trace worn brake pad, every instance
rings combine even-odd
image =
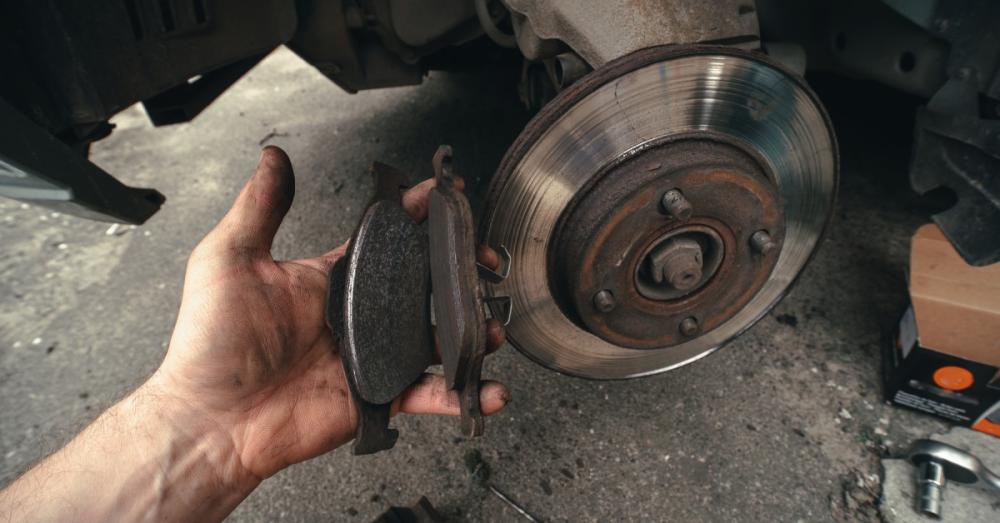
[[[406,178],[397,170],[381,163],[372,164],[377,194],[367,207],[346,254],[331,270],[326,319],[333,332],[338,334],[341,356],[359,419],[353,450],[355,454],[367,454],[393,448],[399,432],[388,428],[391,402],[419,377],[434,360],[431,312],[433,302],[438,344],[447,385],[460,396],[462,434],[472,437],[483,434],[483,422],[479,400],[479,383],[486,346],[484,302],[479,278],[498,281],[505,276],[476,264],[474,225],[468,200],[454,185],[450,146],[441,146],[433,158],[437,185],[428,195],[429,232],[412,221],[401,206],[399,190]]]
[[[450,146],[441,146],[433,158],[437,186],[429,192],[429,214],[430,266],[438,344],[447,385],[451,389],[458,391],[460,398],[462,432],[468,436],[480,436],[484,430],[479,400],[479,383],[486,346],[485,316],[475,255],[476,247],[471,209],[467,199],[454,185],[452,170],[452,152]]]
[[[415,381],[433,361],[428,294],[429,290],[427,236],[397,203],[384,200],[375,203],[367,210],[350,249],[344,298],[344,336],[341,349],[345,358],[351,360],[350,369],[362,398],[373,403],[389,403]]]
[[[404,178],[398,171],[382,164],[372,166],[378,192],[366,210],[346,254],[332,270],[327,308],[327,321],[333,332],[338,333],[341,356],[359,414],[359,424],[354,446],[354,454],[363,454],[391,448],[396,441],[397,432],[388,428],[390,404],[433,363],[433,344],[430,322],[428,248],[427,234],[406,213],[399,202],[399,187]]]

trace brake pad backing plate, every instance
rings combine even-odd
[[[486,343],[485,316],[475,256],[475,232],[471,209],[467,199],[454,186],[454,179],[451,174],[451,148],[443,145],[434,157],[437,186],[428,195],[429,212],[430,267],[438,342],[446,381],[449,389],[458,391],[460,399],[462,432],[470,437],[482,435],[483,423],[479,401],[479,384]]]

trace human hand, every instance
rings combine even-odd
[[[200,429],[231,438],[234,457],[245,472],[258,481],[289,465],[317,456],[352,440],[358,419],[334,339],[323,319],[330,267],[346,252],[346,243],[318,257],[278,262],[270,256],[271,242],[294,197],[294,178],[289,158],[277,147],[264,148],[257,171],[242,190],[229,212],[193,251],[188,264],[181,307],[166,358],[144,388],[153,395],[180,406],[174,410]],[[458,394],[448,390],[442,376],[427,374],[393,402],[392,412],[459,415]],[[416,222],[427,216],[427,194],[435,182],[428,179],[403,194],[403,206]],[[502,409],[509,399],[508,389],[498,382],[485,382],[481,389],[481,409],[486,416]],[[493,319],[487,324],[488,351],[497,349],[505,338],[500,324]],[[479,250],[480,261],[495,267],[498,261],[492,250]]]

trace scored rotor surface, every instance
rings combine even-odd
[[[673,46],[641,50],[603,66],[558,95],[530,123],[508,151],[492,183],[480,237],[489,245],[506,245],[513,258],[511,274],[503,283],[487,287],[492,296],[511,296],[513,313],[506,335],[513,345],[531,358],[552,369],[583,377],[605,379],[637,377],[665,371],[703,357],[751,326],[779,301],[811,256],[832,213],[838,170],[836,141],[828,117],[804,81],[760,55],[726,47],[708,46]],[[721,325],[687,342],[659,349],[637,350],[614,345],[581,328],[564,314],[553,295],[546,260],[557,222],[575,195],[608,164],[635,154],[663,139],[692,132],[715,133],[741,144],[767,164],[782,201],[786,229],[784,243],[774,270],[751,302]]]

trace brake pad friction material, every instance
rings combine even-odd
[[[341,351],[345,366],[358,395],[367,402],[374,404],[388,404],[418,379],[426,368],[433,363],[433,346],[430,328],[428,246],[427,234],[407,214],[396,201],[378,200],[371,204],[365,212],[348,252],[342,309]]]
[[[398,431],[388,428],[391,404],[373,404],[366,401],[359,395],[355,380],[349,372],[347,380],[357,412],[357,425],[352,450],[355,455],[371,454],[392,448],[398,438]],[[347,259],[343,256],[333,266],[330,273],[326,313],[326,319],[338,345],[343,345],[343,308],[347,273]],[[344,368],[348,368],[348,362],[344,360]]]
[[[393,448],[398,438],[398,431],[389,428],[392,401],[420,376],[433,361],[433,347],[430,324],[428,244],[426,233],[402,209],[400,191],[406,181],[405,175],[395,168],[376,162],[371,167],[375,192],[350,243],[347,254],[336,262],[331,270],[326,313],[326,320],[336,339],[357,414],[357,424],[353,449],[354,455],[371,454]]]
[[[482,435],[483,425],[479,402],[479,383],[486,344],[485,317],[475,255],[474,225],[469,201],[454,186],[454,178],[451,173],[451,148],[443,145],[434,156],[436,187],[429,192],[429,218],[430,268],[438,345],[448,388],[459,391],[462,414],[462,432],[470,436]]]

